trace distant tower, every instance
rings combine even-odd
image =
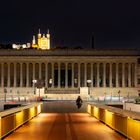
[[[49,29],[48,29],[47,33],[46,37],[47,35],[47,43],[48,45],[47,44],[48,48],[46,49],[50,49],[50,36]]]
[[[40,30],[39,28],[38,38],[41,38],[41,35]]]
[[[36,43],[35,36],[33,36],[32,44],[35,45]]]
[[[36,40],[34,35],[33,37],[32,44],[32,48],[38,48],[38,45],[36,44]]]
[[[47,34],[47,38],[50,38],[50,35],[49,30],[48,28]]]
[[[39,28],[38,39],[38,48],[42,47],[41,46],[41,35],[40,30]]]

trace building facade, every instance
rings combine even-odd
[[[139,89],[140,68],[138,63],[139,57],[137,50],[98,50],[90,49],[92,50],[80,49],[70,49],[42,50],[24,49],[26,50],[0,50],[0,91],[1,97],[4,93],[5,88],[8,94],[14,94],[15,96],[20,93],[22,95],[34,95],[34,88],[37,95],[38,93],[38,87],[41,91],[41,96],[46,96],[53,99],[75,99],[80,94],[84,99],[88,99],[89,97],[110,96],[118,96],[118,93],[121,93],[121,96],[125,97],[130,96],[137,96]],[[33,80],[37,80],[37,83],[33,83]]]

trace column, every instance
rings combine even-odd
[[[112,63],[110,63],[110,74],[109,79],[110,83],[109,81],[110,84],[109,87],[112,87]]]
[[[81,78],[80,71],[81,73],[80,69],[80,65],[82,64],[78,63],[78,87],[80,87],[80,76]]]
[[[60,63],[58,63],[58,88],[60,88],[60,82],[61,78],[60,80],[61,75],[61,71],[60,73],[61,69],[60,71],[61,67]]]
[[[106,63],[103,63],[103,87],[106,87]]]
[[[125,87],[125,74],[124,76],[125,72],[124,74],[125,67],[125,64],[123,62],[122,64],[122,87]]]
[[[23,85],[23,74],[22,63],[20,63],[20,87],[24,86]]]
[[[116,63],[116,87],[119,87],[119,82],[118,79],[119,81],[118,76],[118,63]]]
[[[85,65],[84,69],[85,68],[84,72],[85,72],[84,76],[85,74],[84,79],[84,86],[87,87],[87,63],[83,64]]]
[[[51,73],[52,77],[52,88],[54,88],[54,63],[51,63],[52,67],[52,73],[51,71],[52,75]]]
[[[1,66],[1,87],[4,87],[4,63],[2,63]]]
[[[93,87],[93,63],[91,63],[91,87]]]
[[[26,63],[26,87],[29,87],[29,63]]]
[[[129,62],[128,67],[128,87],[131,87],[131,64]]]
[[[45,87],[48,88],[48,63],[45,64],[45,70],[46,68],[45,73]]]
[[[10,87],[10,63],[7,64],[8,68],[8,74],[7,77],[8,75],[7,80],[7,87]]]
[[[16,64],[15,62],[14,65],[14,87],[18,86],[17,85],[17,72],[16,67],[17,69]]]
[[[70,64],[72,65],[72,80],[71,78],[72,82],[72,88],[74,88],[74,63]]]
[[[97,87],[99,87],[99,63],[97,63]]]
[[[39,63],[39,79],[42,79],[42,74],[41,71],[42,73],[41,67],[41,63]]]
[[[68,63],[65,63],[65,88],[69,87],[68,86]]]
[[[137,87],[137,63],[135,63],[134,70],[134,87]]]
[[[35,63],[33,63],[33,80],[38,80],[36,79],[35,78]]]

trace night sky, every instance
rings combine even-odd
[[[118,1],[109,0],[111,1],[99,0],[44,0],[37,0],[39,1],[31,0],[3,0],[0,4],[0,43],[22,43],[31,42],[32,36],[37,34],[40,27],[42,33],[46,33],[48,28],[50,29],[51,37],[51,46],[69,46],[67,47],[81,46],[87,48],[91,48],[91,37],[94,33],[95,39],[95,47],[98,48],[134,48],[140,48],[140,4],[133,1],[125,0]]]

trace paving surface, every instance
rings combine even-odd
[[[5,138],[5,140],[125,140],[125,138],[97,120],[86,113],[41,113],[41,114],[30,121]]]
[[[80,109],[78,109],[76,105],[76,101],[67,101],[61,100],[59,101],[51,101],[43,102],[43,106],[42,111],[44,113],[79,113],[77,112],[81,113],[80,112],[82,113],[86,113],[87,103],[88,102],[83,101],[83,103]]]

